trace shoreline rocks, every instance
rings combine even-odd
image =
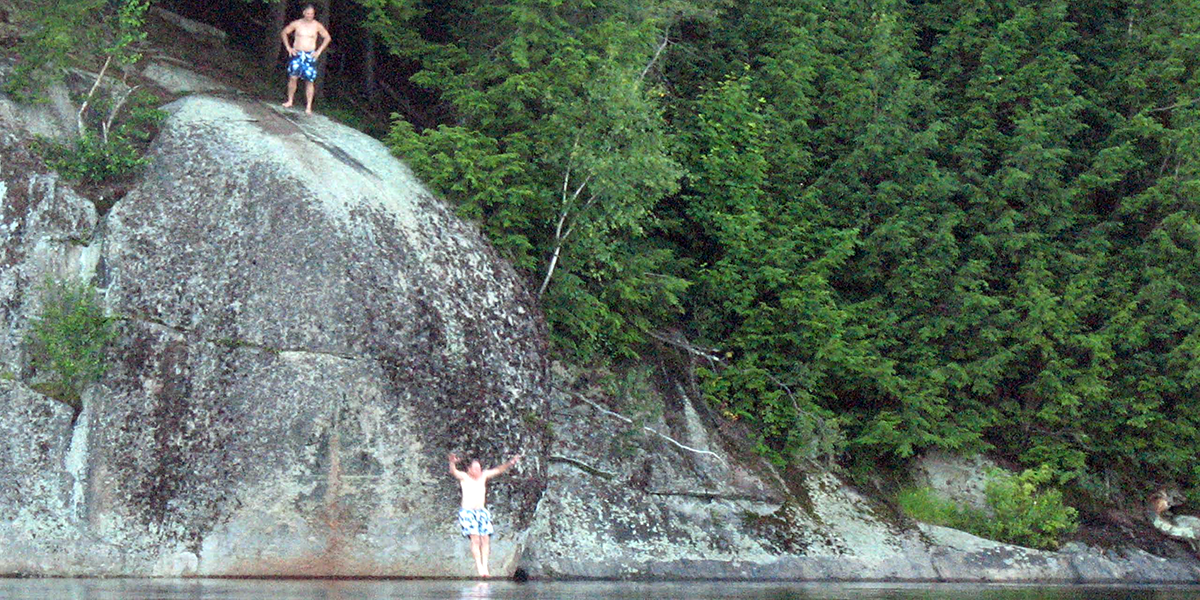
[[[1055,554],[998,544],[957,531],[911,522],[827,472],[781,474],[738,443],[666,358],[659,358],[644,405],[626,406],[547,364],[543,324],[520,279],[470,225],[460,221],[375,140],[325,119],[243,100],[193,96],[173,103],[146,171],[104,217],[23,149],[18,131],[0,131],[0,240],[0,315],[8,326],[0,346],[1,468],[11,486],[0,497],[0,575],[201,577],[218,576],[463,577],[471,575],[471,559],[454,523],[459,491],[445,471],[444,455],[452,450],[493,463],[521,450],[528,457],[489,489],[498,529],[493,542],[492,572],[554,578],[894,581],[1041,581],[1059,583],[1200,583],[1200,562],[1162,558],[1137,550],[1105,551],[1074,544]],[[92,276],[106,305],[122,322],[109,373],[86,393],[80,413],[29,388],[23,334],[41,302],[35,286],[45,276]]]

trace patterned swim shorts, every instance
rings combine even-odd
[[[296,77],[309,82],[315,81],[317,77],[317,71],[313,52],[305,51],[297,51],[297,54],[291,58],[287,64],[287,73],[289,77]]]
[[[492,535],[493,529],[490,511],[484,507],[479,509],[460,509],[458,516],[458,520],[463,536],[468,537],[471,535]]]

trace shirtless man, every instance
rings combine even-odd
[[[463,535],[470,538],[472,551],[478,575],[482,577],[489,577],[488,564],[490,548],[489,536],[493,533],[490,513],[485,506],[487,480],[504,472],[514,465],[521,458],[519,453],[500,466],[484,470],[478,460],[473,460],[465,472],[457,468],[458,458],[453,452],[448,455],[450,473],[460,482],[462,494],[461,508],[459,512],[458,519]]]
[[[281,31],[281,37],[290,57],[287,67],[288,80],[287,89],[287,99],[283,106],[291,108],[299,78],[306,80],[306,114],[312,114],[312,104],[315,91],[315,80],[317,76],[316,61],[332,40],[329,33],[321,23],[315,20],[316,10],[313,4],[308,4],[303,9],[301,19],[294,20]],[[294,33],[295,40],[293,44],[288,37]],[[322,38],[321,45],[317,46],[318,37]]]

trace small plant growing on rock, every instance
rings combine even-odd
[[[988,504],[994,510],[995,518],[988,521],[989,537],[1033,548],[1056,549],[1061,545],[1061,536],[1073,532],[1078,526],[1076,509],[1064,504],[1061,491],[1047,486],[1053,475],[1050,465],[1043,465],[1036,469],[1028,469],[1017,475],[995,477],[986,485],[985,494]]]
[[[956,503],[937,496],[928,486],[903,490],[899,493],[897,501],[901,509],[906,515],[923,522],[958,529],[982,536],[988,516],[984,511]]]
[[[77,412],[82,409],[81,393],[90,384],[98,380],[108,370],[104,360],[107,347],[116,338],[115,319],[106,315],[97,298],[95,288],[89,284],[71,280],[57,281],[47,279],[42,288],[42,308],[26,337],[37,381],[31,387],[42,393],[72,406]]]
[[[1063,503],[1061,492],[1047,486],[1053,474],[1048,464],[1035,469],[1028,469],[1019,474],[994,473],[985,488],[985,496],[989,511],[962,506],[938,497],[928,488],[919,488],[902,491],[897,500],[903,512],[913,518],[929,523],[963,530],[981,537],[1032,548],[1052,550],[1061,546],[1061,537],[1077,529],[1077,510]]]
[[[122,177],[135,172],[148,161],[143,156],[144,148],[152,138],[159,122],[165,117],[165,113],[154,106],[158,99],[149,93],[132,93],[126,106],[115,106],[104,120],[84,130],[80,137],[67,145],[39,139],[35,147],[51,167],[67,178],[88,183],[99,183]]]

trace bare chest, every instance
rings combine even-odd
[[[306,23],[301,21],[296,23],[294,30],[294,35],[298,38],[314,38],[318,35],[319,27],[316,23]]]

